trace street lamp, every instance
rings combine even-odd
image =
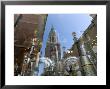
[[[67,53],[69,54],[70,52],[68,49]]]

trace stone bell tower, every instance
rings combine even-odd
[[[60,43],[58,41],[58,37],[56,31],[52,25],[52,27],[48,37],[46,48],[45,52],[45,56],[51,59],[52,60],[57,61],[61,59],[61,54]]]

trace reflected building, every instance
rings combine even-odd
[[[14,17],[14,61],[15,67],[14,65],[15,71],[14,69],[15,74],[14,75],[22,74],[21,73],[22,71],[27,70],[27,67],[26,65],[23,65],[24,60],[30,57],[32,57],[31,59],[33,58],[32,62],[36,64],[34,65],[38,64],[38,60],[39,62],[38,58],[41,46],[42,46],[43,35],[44,33],[44,29],[47,17],[47,14],[15,14]],[[31,56],[29,55],[30,53],[30,51],[32,55]],[[26,67],[22,67],[25,66],[26,66]]]

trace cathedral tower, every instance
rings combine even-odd
[[[57,61],[61,59],[61,54],[60,43],[58,41],[58,37],[56,31],[52,25],[52,27],[48,37],[46,48],[45,52],[45,56],[51,59],[52,60]]]

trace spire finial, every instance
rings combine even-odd
[[[51,29],[54,30],[54,27],[53,24]]]

